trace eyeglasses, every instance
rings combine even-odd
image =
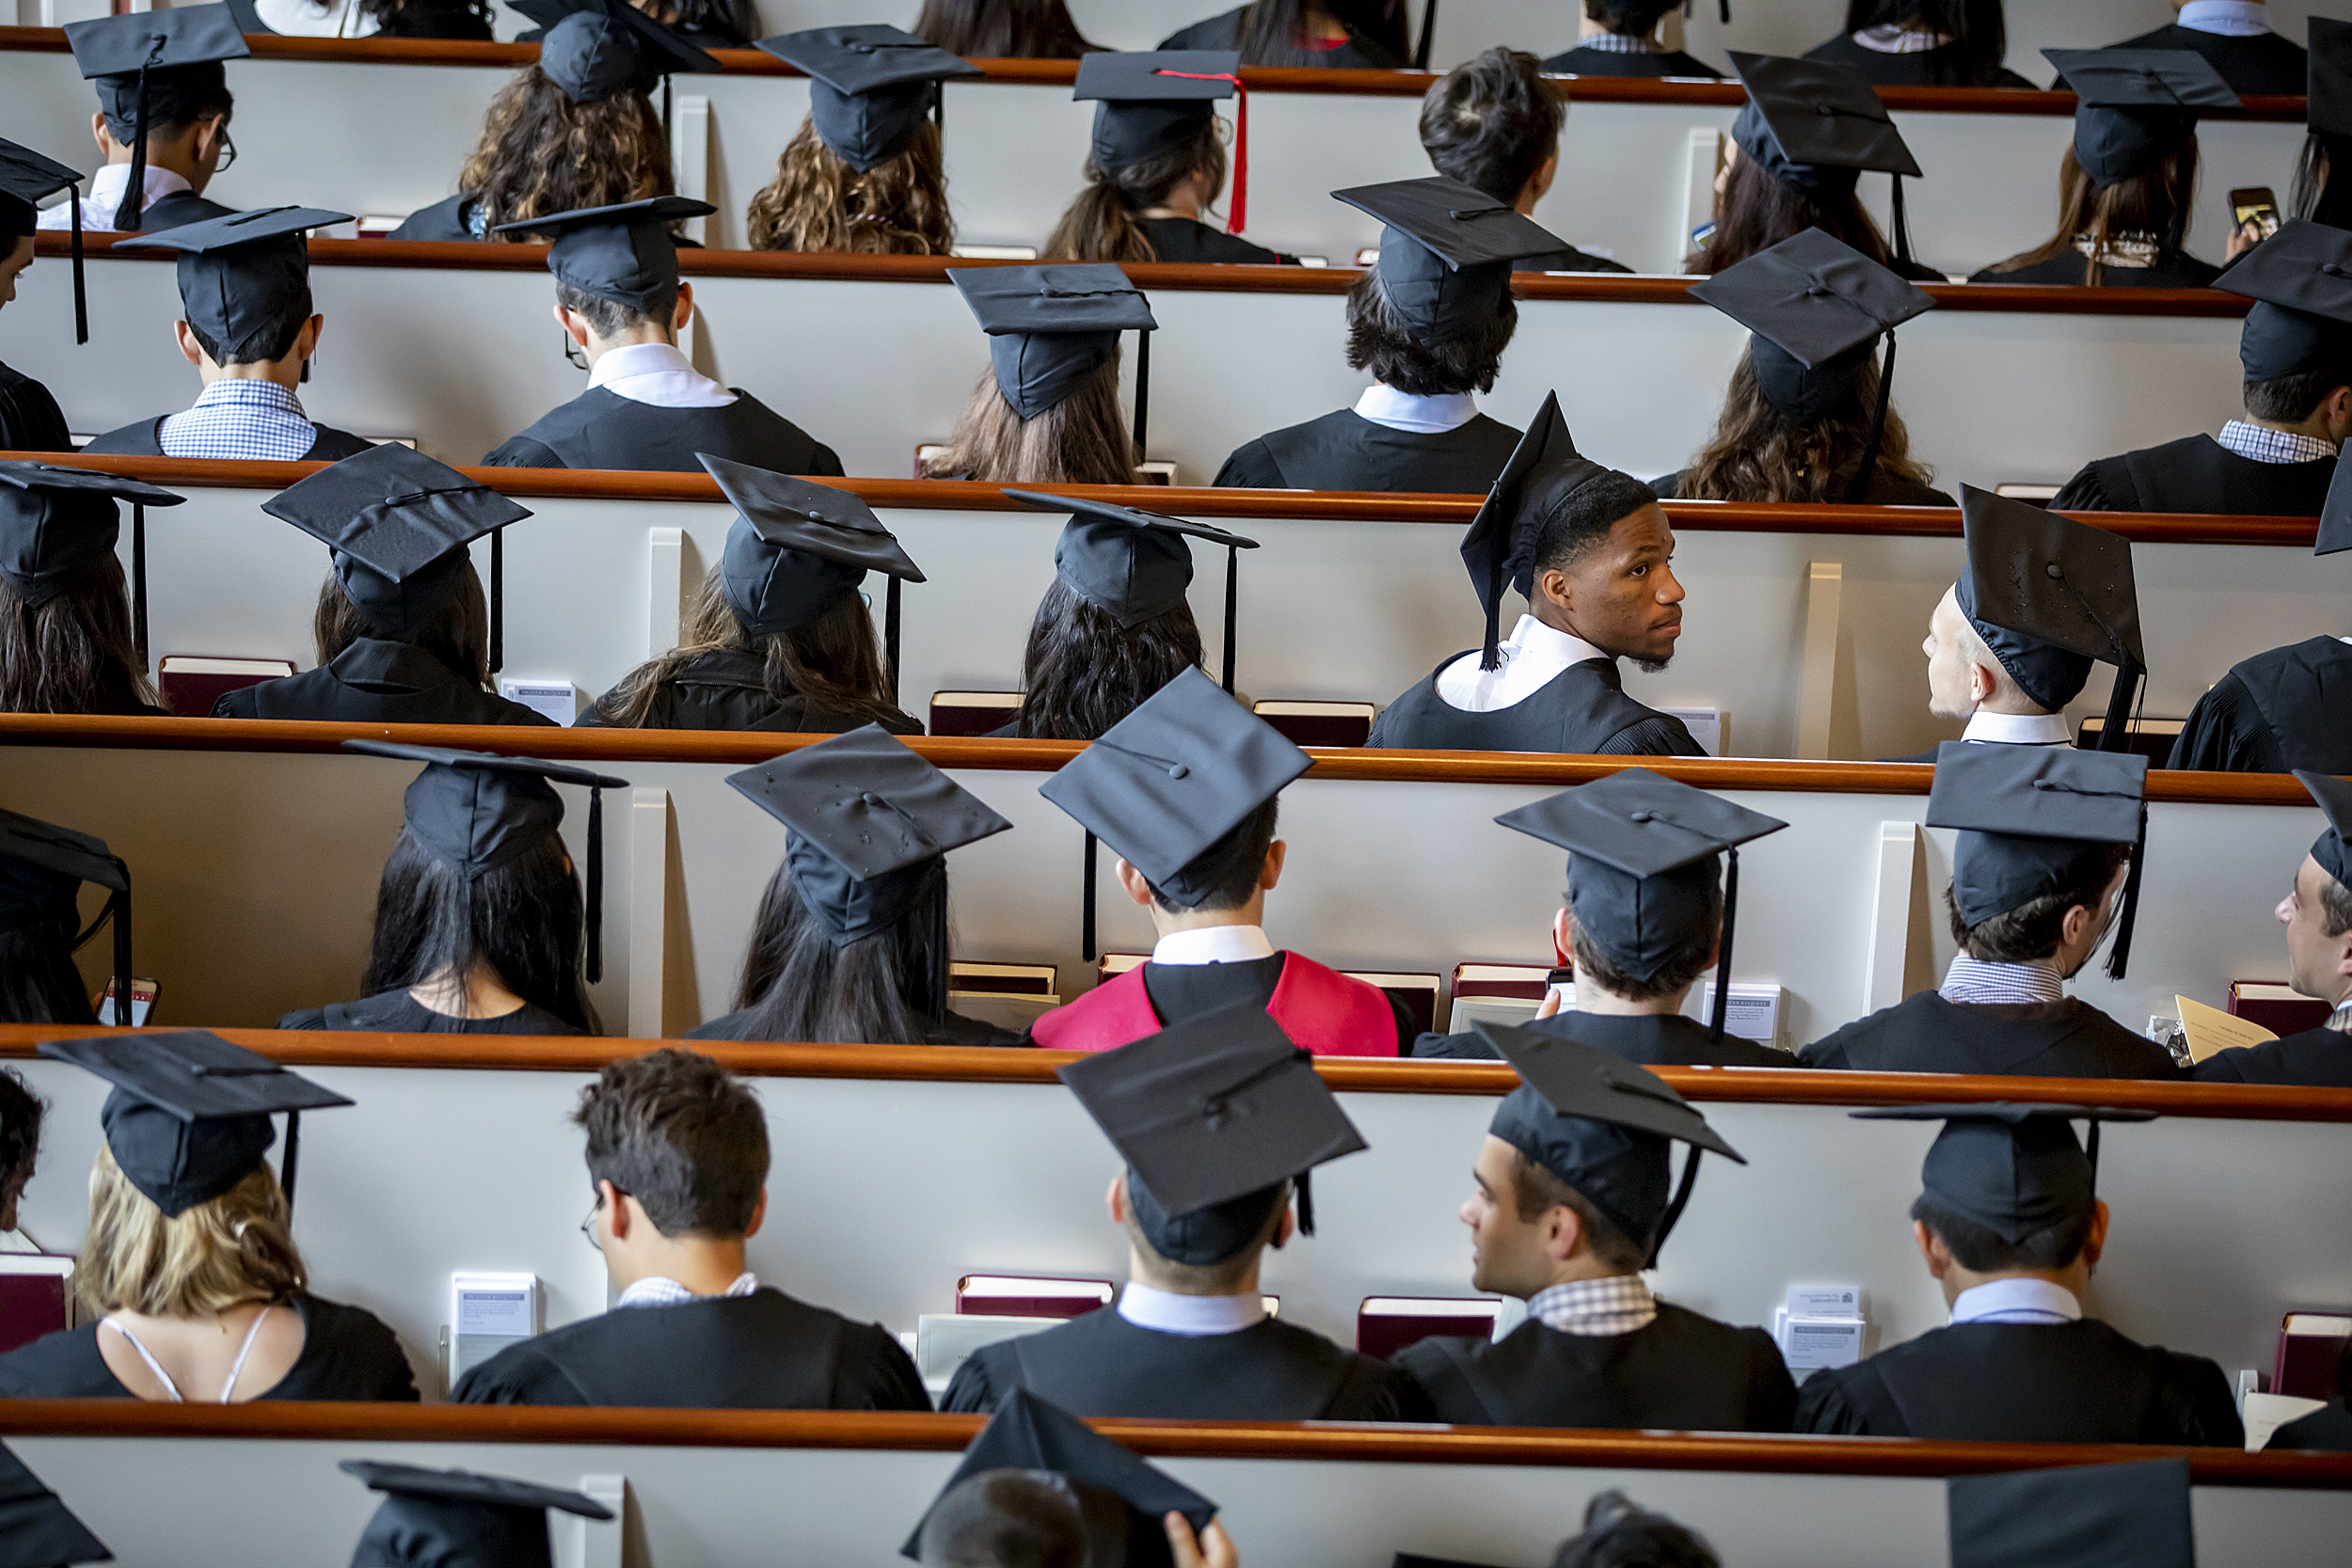
[[[227,170],[235,163],[237,150],[225,123],[219,133],[220,152],[215,167],[215,173]]]
[[[602,1250],[595,1229],[595,1224],[597,1214],[601,1212],[604,1207],[603,1196],[600,1190],[596,1200],[580,1227],[580,1231],[588,1243],[601,1255]]]

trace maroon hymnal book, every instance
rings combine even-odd
[[[1441,1298],[1376,1296],[1364,1298],[1359,1307],[1356,1347],[1359,1354],[1386,1359],[1419,1339],[1433,1337],[1470,1337],[1484,1338],[1490,1338],[1500,1307],[1491,1298]]]
[[[210,717],[220,697],[230,691],[295,673],[295,665],[284,659],[166,655],[158,663],[158,682],[166,705],[178,717]]]
[[[1254,705],[1254,713],[1298,747],[1358,748],[1366,744],[1377,711],[1372,703],[1349,702],[1261,701]]]
[[[1455,998],[1500,997],[1540,1002],[1556,975],[1565,980],[1568,973],[1541,965],[1464,962],[1456,965],[1453,976],[1453,991]]]
[[[2303,996],[2282,982],[2232,981],[2226,1010],[2283,1037],[2326,1025],[2332,1009],[2328,1002]]]
[[[74,1260],[72,1257],[40,1254],[0,1253],[0,1354],[13,1350],[46,1334],[72,1327],[70,1278]]]
[[[929,708],[929,733],[933,736],[984,736],[1017,719],[1023,699],[1018,691],[940,691],[933,692]]]
[[[965,1275],[958,1281],[955,1308],[958,1315],[974,1315],[1072,1319],[1111,1304],[1116,1291],[1109,1281],[1030,1276]]]
[[[2340,1367],[2348,1343],[2352,1343],[2352,1316],[2297,1312],[2285,1314],[2279,1338],[2269,1393],[2327,1401],[2340,1392]]]

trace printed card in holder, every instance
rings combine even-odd
[[[1775,1309],[1772,1334],[1793,1376],[1801,1382],[1814,1370],[1850,1366],[1863,1357],[1868,1328],[1866,1293],[1855,1285],[1789,1287],[1783,1306]]]

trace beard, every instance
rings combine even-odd
[[[1667,670],[1672,660],[1674,654],[1670,653],[1662,657],[1652,657],[1634,655],[1629,655],[1637,669],[1643,673],[1656,673]]]

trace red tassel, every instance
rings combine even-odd
[[[1246,230],[1248,155],[1248,134],[1246,87],[1237,73],[1197,73],[1160,70],[1153,74],[1194,80],[1230,81],[1234,87],[1237,105],[1234,167],[1226,233],[1238,237]]]

